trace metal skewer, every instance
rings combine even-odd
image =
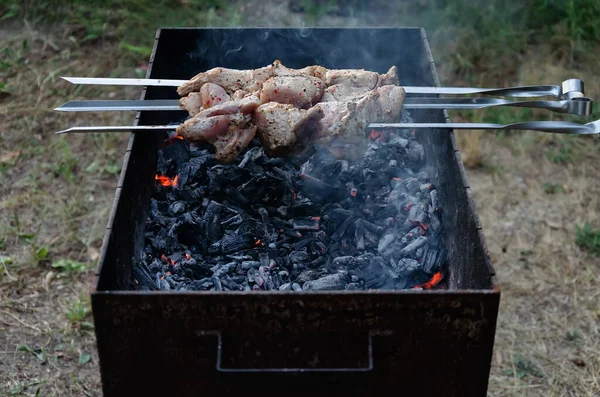
[[[430,94],[453,95],[471,95],[476,94],[498,96],[506,96],[523,98],[528,97],[538,97],[549,96],[561,99],[572,99],[584,96],[584,84],[582,80],[576,79],[564,80],[561,85],[549,85],[523,86],[503,88],[448,87],[403,86],[407,94]],[[177,87],[189,81],[187,80],[149,79],[121,78],[100,78],[78,77],[60,77],[74,84],[114,85],[137,86],[166,86]]]
[[[479,123],[372,123],[367,125],[367,129],[456,129],[481,130],[530,130],[543,132],[581,135],[600,134],[600,119],[584,124],[562,121],[541,121],[523,122],[507,124]],[[131,126],[100,126],[74,127],[57,132],[57,134],[72,133],[120,132],[166,131],[175,130],[180,124],[174,125]]]
[[[555,101],[551,100],[537,101],[513,101],[495,98],[406,98],[402,107],[408,109],[479,109],[491,107],[507,106],[533,108],[546,109],[558,113],[564,113],[578,115],[590,115],[592,111],[593,99],[583,97],[566,100]],[[95,111],[174,111],[183,110],[178,100],[84,100],[82,101],[70,101],[56,108],[56,111],[74,112]]]

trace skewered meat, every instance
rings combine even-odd
[[[321,99],[322,102],[349,101],[359,98],[363,96],[371,90],[370,88],[360,87],[355,87],[344,84],[336,84],[326,88],[323,95]]]
[[[321,98],[323,94],[325,86],[322,80],[315,77],[303,75],[290,75],[286,76],[277,76],[269,79],[263,85],[260,97],[262,103],[276,102],[293,105],[298,108],[304,109],[309,107],[318,102]]]
[[[258,134],[265,151],[268,155],[275,156],[281,155],[289,152],[292,147],[297,143],[298,137],[302,140],[311,137],[316,134],[321,127],[319,120],[323,117],[323,113],[321,109],[314,107],[308,110],[299,109],[289,104],[283,104],[274,102],[261,105],[255,112],[255,117],[258,130]]]
[[[200,94],[202,102],[202,106],[206,109],[219,104],[226,102],[230,100],[230,98],[226,91],[220,86],[216,84],[212,83],[205,83],[200,90]]]
[[[180,107],[188,111],[189,115],[193,117],[202,110],[203,110],[201,94],[198,92],[190,92],[187,96],[180,98]]]
[[[177,128],[177,134],[190,141],[207,142],[211,144],[215,147],[217,160],[225,162],[230,162],[234,160],[239,153],[243,151],[254,137],[256,132],[256,127],[252,122],[252,115],[237,114],[219,115],[206,118],[192,118],[187,120]]]
[[[321,121],[321,128],[313,139],[320,140],[324,143],[343,140],[359,147],[364,144],[364,130],[369,123],[376,122],[388,122],[393,121],[401,114],[405,91],[401,86],[387,85],[370,91],[358,100],[345,102],[320,102],[313,107],[322,109],[324,116]]]
[[[180,107],[188,111],[189,115],[193,117],[201,111],[228,101],[231,99],[223,88],[213,83],[205,83],[201,88],[199,92],[192,92],[180,99]]]
[[[250,95],[238,100],[230,100],[217,105],[211,106],[213,107],[203,109],[192,117],[196,118],[204,118],[218,115],[235,114],[237,113],[250,114],[261,104],[259,98],[254,95]]]
[[[245,148],[257,133],[267,154],[277,156],[311,148],[307,141],[318,141],[338,156],[352,158],[363,153],[365,146],[364,130],[369,123],[394,121],[401,114],[405,93],[398,83],[397,68],[392,66],[385,74],[356,69],[330,70],[320,66],[311,66],[300,69],[289,69],[276,60],[271,66],[247,71],[217,68],[199,74],[178,89],[179,94],[190,94],[181,100],[181,106],[187,109],[193,117],[182,124],[177,130],[178,134],[187,139],[212,143],[217,152],[217,158],[223,161],[231,161]]]
[[[258,97],[254,96],[249,96],[240,100],[226,102],[201,111],[192,118],[187,120],[177,128],[177,134],[190,141],[203,141],[212,144],[216,150],[216,158],[221,161],[228,162],[233,161],[242,150],[246,148],[255,135],[256,131],[256,126],[252,124],[252,114],[260,104]]]
[[[301,75],[315,77],[324,81],[327,86],[338,84],[343,84],[355,87],[363,87],[371,89],[378,85],[397,84],[397,71],[394,66],[386,73],[381,76],[377,73],[360,69],[351,69],[329,70],[321,66],[314,65],[299,69],[288,68],[278,60],[267,66],[252,70],[241,70],[218,67],[198,74],[176,89],[181,97],[193,92],[199,91],[205,83],[213,83],[219,85],[230,94],[241,89],[248,93],[259,91],[268,79],[275,76],[288,76]]]
[[[378,85],[377,83],[378,86],[391,85],[400,85],[399,80],[397,68],[395,65],[391,67],[390,68],[386,73],[379,76]]]
[[[243,89],[250,92],[260,90],[262,83],[274,75],[274,66],[272,64],[265,67],[252,70],[241,70],[218,67],[198,74],[177,89],[179,95],[183,96],[195,91],[199,91],[202,86],[206,83],[213,83],[219,85],[227,91],[232,93],[239,89]]]
[[[325,75],[325,82],[328,86],[338,84],[343,84],[355,87],[363,87],[371,89],[375,87],[379,78],[379,74],[376,72],[367,71],[358,69],[342,69],[338,70],[328,70]]]

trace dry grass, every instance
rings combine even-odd
[[[10,47],[11,56],[0,55],[3,62],[18,62],[15,66],[0,70],[0,82],[7,81],[9,96],[0,95],[0,394],[28,396],[34,394],[64,396],[101,396],[97,356],[87,297],[93,286],[93,272],[114,191],[126,139],[124,135],[54,136],[54,131],[75,124],[107,124],[131,121],[131,115],[89,114],[55,114],[51,109],[70,98],[136,98],[136,90],[71,86],[56,79],[58,75],[102,75],[135,76],[136,66],[122,56],[116,43],[96,42],[82,45],[61,30],[43,33],[28,25],[19,25],[0,29],[0,51]],[[492,132],[460,132],[459,141],[465,163],[472,168],[467,172],[502,289],[502,298],[489,391],[489,396],[600,396],[600,325],[599,261],[575,244],[575,226],[587,222],[596,229],[600,228],[600,197],[597,138],[562,137],[531,133],[498,136]],[[590,68],[539,63],[553,57],[532,52],[519,70],[517,83],[542,82],[552,84],[574,76],[583,76],[590,96],[600,93],[599,77]],[[249,3],[239,7],[251,25],[302,25],[306,21],[271,2]],[[375,21],[387,22],[375,15],[347,19],[330,16],[318,23],[329,26],[358,25]],[[56,268],[50,265],[66,258],[75,261],[71,267]],[[449,76],[441,77],[446,84],[460,84]]]
[[[58,75],[102,74],[111,69],[124,75],[134,75],[134,69],[121,64],[114,45],[107,43],[90,48],[82,47],[58,33],[44,34],[26,25],[16,29],[8,28],[0,32],[0,49],[4,51],[3,62],[11,64],[2,71],[9,94],[0,100],[0,237],[2,244],[0,255],[0,389],[3,395],[34,395],[38,389],[44,395],[99,395],[99,380],[93,328],[87,315],[89,304],[78,301],[80,294],[87,295],[93,286],[93,268],[97,259],[124,150],[126,137],[113,134],[98,136],[55,136],[54,132],[82,120],[76,117],[56,114],[52,109],[68,99],[97,96],[104,98],[114,95],[131,97],[132,93],[120,90],[81,89],[56,80]],[[89,115],[89,123],[131,122],[131,115]],[[63,258],[81,262],[83,268],[73,274],[51,266]],[[86,354],[91,354],[91,360],[84,363]]]

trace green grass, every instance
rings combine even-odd
[[[90,315],[91,311],[89,299],[84,299],[78,298],[69,303],[66,313],[66,316],[70,323],[76,325],[84,323],[87,317]]]
[[[600,229],[593,229],[587,222],[581,227],[576,225],[576,244],[582,248],[586,249],[590,255],[595,256],[600,256]]]
[[[241,15],[228,2],[219,0],[130,0],[126,1],[108,0],[26,0],[18,2],[9,2],[5,5],[0,5],[0,19],[3,23],[26,20],[31,25],[56,23],[69,29],[71,39],[82,45],[92,42],[108,40],[118,42],[121,49],[133,59],[146,61],[150,54],[156,29],[161,26],[178,27],[192,26],[237,25],[241,23]],[[19,59],[19,52],[13,51],[3,57],[0,67],[5,63],[13,63]]]
[[[514,359],[513,363],[514,367],[513,369],[508,369],[504,371],[505,375],[510,376],[515,376],[521,379],[528,376],[540,377],[544,376],[543,372],[531,361],[519,355],[517,355]]]

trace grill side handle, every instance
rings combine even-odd
[[[216,368],[217,372],[236,373],[293,373],[316,372],[370,372],[374,369],[372,335],[390,334],[387,332],[367,332],[347,334],[333,333],[305,335],[300,336],[280,335],[261,337],[240,338],[240,334],[230,334],[217,331],[203,332],[217,336],[217,345]]]

